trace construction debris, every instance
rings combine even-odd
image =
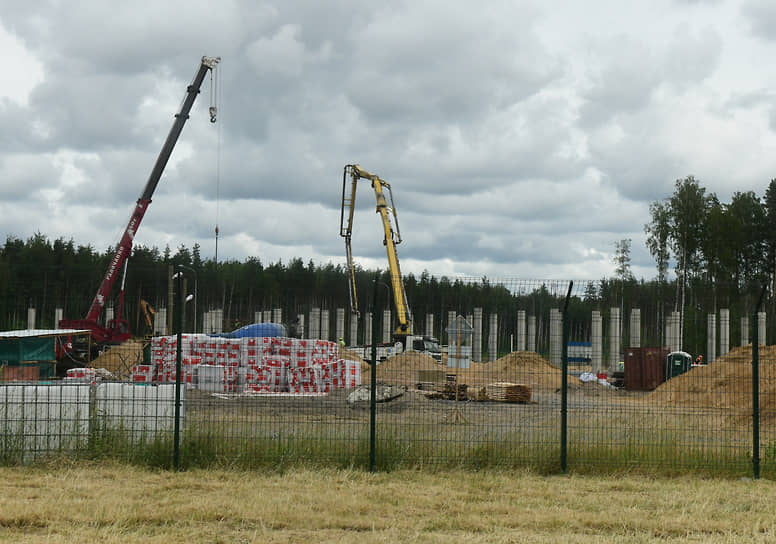
[[[435,400],[439,399],[444,400],[456,400],[456,394],[457,396],[457,400],[468,400],[467,392],[468,386],[467,384],[446,383],[441,386],[436,388],[437,389],[425,394],[427,398]]]

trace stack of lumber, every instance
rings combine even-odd
[[[488,384],[485,388],[486,395],[489,399],[502,402],[523,403],[529,402],[531,398],[531,389],[526,385],[507,382],[499,382]]]

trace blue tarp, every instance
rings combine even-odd
[[[237,329],[229,333],[211,334],[210,336],[229,338],[258,337],[282,337],[286,336],[286,329],[284,325],[276,323],[254,323]]]

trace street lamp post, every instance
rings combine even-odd
[[[184,265],[179,264],[175,266],[179,269],[184,269],[192,273],[194,277],[194,292],[193,296],[194,304],[194,314],[193,329],[193,333],[197,334],[197,313],[198,285],[198,281],[197,277],[196,270],[191,267]]]
[[[183,271],[179,270],[172,276],[176,281],[176,287],[179,299],[179,310],[177,329],[176,354],[175,393],[174,418],[174,454],[173,463],[175,471],[180,469],[180,428],[181,394],[182,354],[182,334],[184,323],[185,303],[191,300],[191,295],[186,296],[183,291]],[[178,264],[176,268],[189,268]],[[196,289],[196,274],[195,276],[195,291]]]

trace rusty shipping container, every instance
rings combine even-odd
[[[669,352],[667,348],[642,347],[638,348],[626,348],[624,366],[625,390],[643,391],[653,390],[665,381],[665,359]]]

